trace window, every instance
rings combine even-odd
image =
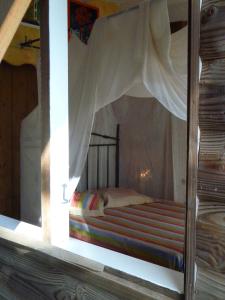
[[[68,167],[69,165],[69,134],[68,130],[69,126],[68,101],[68,55],[67,26],[67,10],[66,3],[58,3],[57,6],[49,6],[46,1],[42,6],[43,21],[41,28],[42,39],[41,48],[41,94],[42,130],[42,155],[41,159],[42,173],[42,230],[20,223],[20,224],[13,220],[3,219],[3,227],[9,221],[8,228],[24,226],[23,232],[29,227],[33,235],[33,229],[38,230],[40,235],[43,233],[43,239],[57,246],[86,257],[108,266],[152,282],[154,276],[154,283],[182,293],[183,289],[182,282],[183,276],[177,273],[136,259],[128,256],[124,256],[113,251],[104,249],[92,244],[88,244],[69,238],[69,221],[68,214],[69,210],[68,197],[70,193],[70,185],[65,186],[69,181]],[[195,197],[195,181],[192,185],[190,180],[192,174],[196,174],[196,156],[191,162],[192,154],[196,153],[196,145],[189,142],[188,193],[188,221],[193,218],[193,210],[189,207],[191,199]],[[189,72],[189,97],[194,96],[190,93],[195,87],[197,81],[191,81],[192,75],[197,73],[197,68],[198,64],[196,60],[190,67]],[[189,108],[190,112],[188,122],[189,126],[194,126],[192,121],[196,114],[194,107],[196,104],[191,103]],[[150,178],[152,169],[147,168],[141,168],[139,176],[143,179]],[[197,14],[192,14],[191,27],[193,30],[193,25],[199,17],[198,5],[189,7]],[[196,50],[197,46],[192,44],[194,40],[190,40],[190,46],[191,53],[189,59],[194,61],[198,55]],[[188,258],[187,262],[188,274],[193,266],[193,262]],[[191,135],[191,128],[189,128],[189,141],[193,141],[195,136]],[[191,239],[190,232],[187,230],[187,246]],[[193,274],[186,278],[191,282]],[[192,38],[195,38],[195,32],[192,32]],[[49,25],[49,37],[47,29]]]

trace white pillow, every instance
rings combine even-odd
[[[126,189],[117,188],[113,189],[110,189],[105,191],[103,195],[105,203],[105,208],[121,207],[125,206],[142,204],[151,203],[153,202],[153,199],[147,196],[138,193],[132,190]]]

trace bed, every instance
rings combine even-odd
[[[104,209],[105,216],[97,217],[85,217],[70,215],[70,236],[100,246],[125,254],[150,262],[179,271],[183,272],[184,268],[183,252],[184,250],[185,218],[185,207],[180,204],[171,202],[167,203],[157,201],[149,204],[137,205]]]
[[[184,260],[183,256],[184,250],[185,222],[185,205],[171,201],[158,200],[151,198],[151,201],[136,203],[130,206],[128,201],[124,206],[114,207],[107,207],[107,205],[103,208],[104,212],[98,216],[86,216],[74,213],[72,209],[70,211],[70,236],[77,239],[87,242],[140,259],[182,272],[184,271]],[[116,147],[115,156],[114,176],[116,189],[119,189],[119,126],[117,126],[117,132],[116,137],[111,137],[94,133],[92,134],[109,141],[107,143],[90,145],[90,149],[96,147],[98,153],[103,146],[109,154],[109,147]],[[100,190],[99,180],[101,169],[98,165],[100,164],[99,159],[99,155],[97,155],[96,186],[96,191]],[[106,171],[107,177],[106,191],[109,187],[109,177],[111,172],[108,170],[109,166],[109,156],[107,155]],[[84,173],[86,178],[86,189],[89,189],[88,161],[87,159],[86,169]],[[84,199],[85,204],[88,201]]]

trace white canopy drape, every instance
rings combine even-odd
[[[186,120],[187,76],[186,60],[187,56],[187,28],[176,33],[171,36],[167,5],[167,0],[153,0],[145,1],[128,12],[114,16],[99,19],[95,25],[88,46],[83,45],[77,37],[73,34],[69,46],[69,77],[70,147],[70,175],[71,181],[76,186],[82,173],[89,145],[95,112],[106,105],[118,99],[125,94],[137,97],[154,97],[168,110],[177,117]]]

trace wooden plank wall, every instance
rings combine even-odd
[[[0,299],[7,300],[22,300],[26,299],[31,300],[49,300],[54,299],[61,300],[65,299],[90,300],[155,300],[182,300],[182,296],[162,288],[155,288],[146,284],[141,285],[137,279],[133,281],[110,273],[106,270],[91,270],[87,268],[83,268],[74,264],[65,262],[32,249],[1,239],[0,240]]]
[[[11,66],[3,62],[0,66],[0,192],[0,214],[2,214],[16,218],[19,218],[20,206],[20,127],[22,119],[28,115],[34,108],[37,104],[37,84],[36,71],[34,67],[26,65],[19,67]]]
[[[197,276],[196,289],[196,299],[200,300],[221,299],[225,299],[225,0],[203,0],[201,20],[201,42],[200,53],[203,64],[200,86],[200,102],[199,119],[201,135],[199,159],[198,188],[199,207],[197,220],[196,243]]]

